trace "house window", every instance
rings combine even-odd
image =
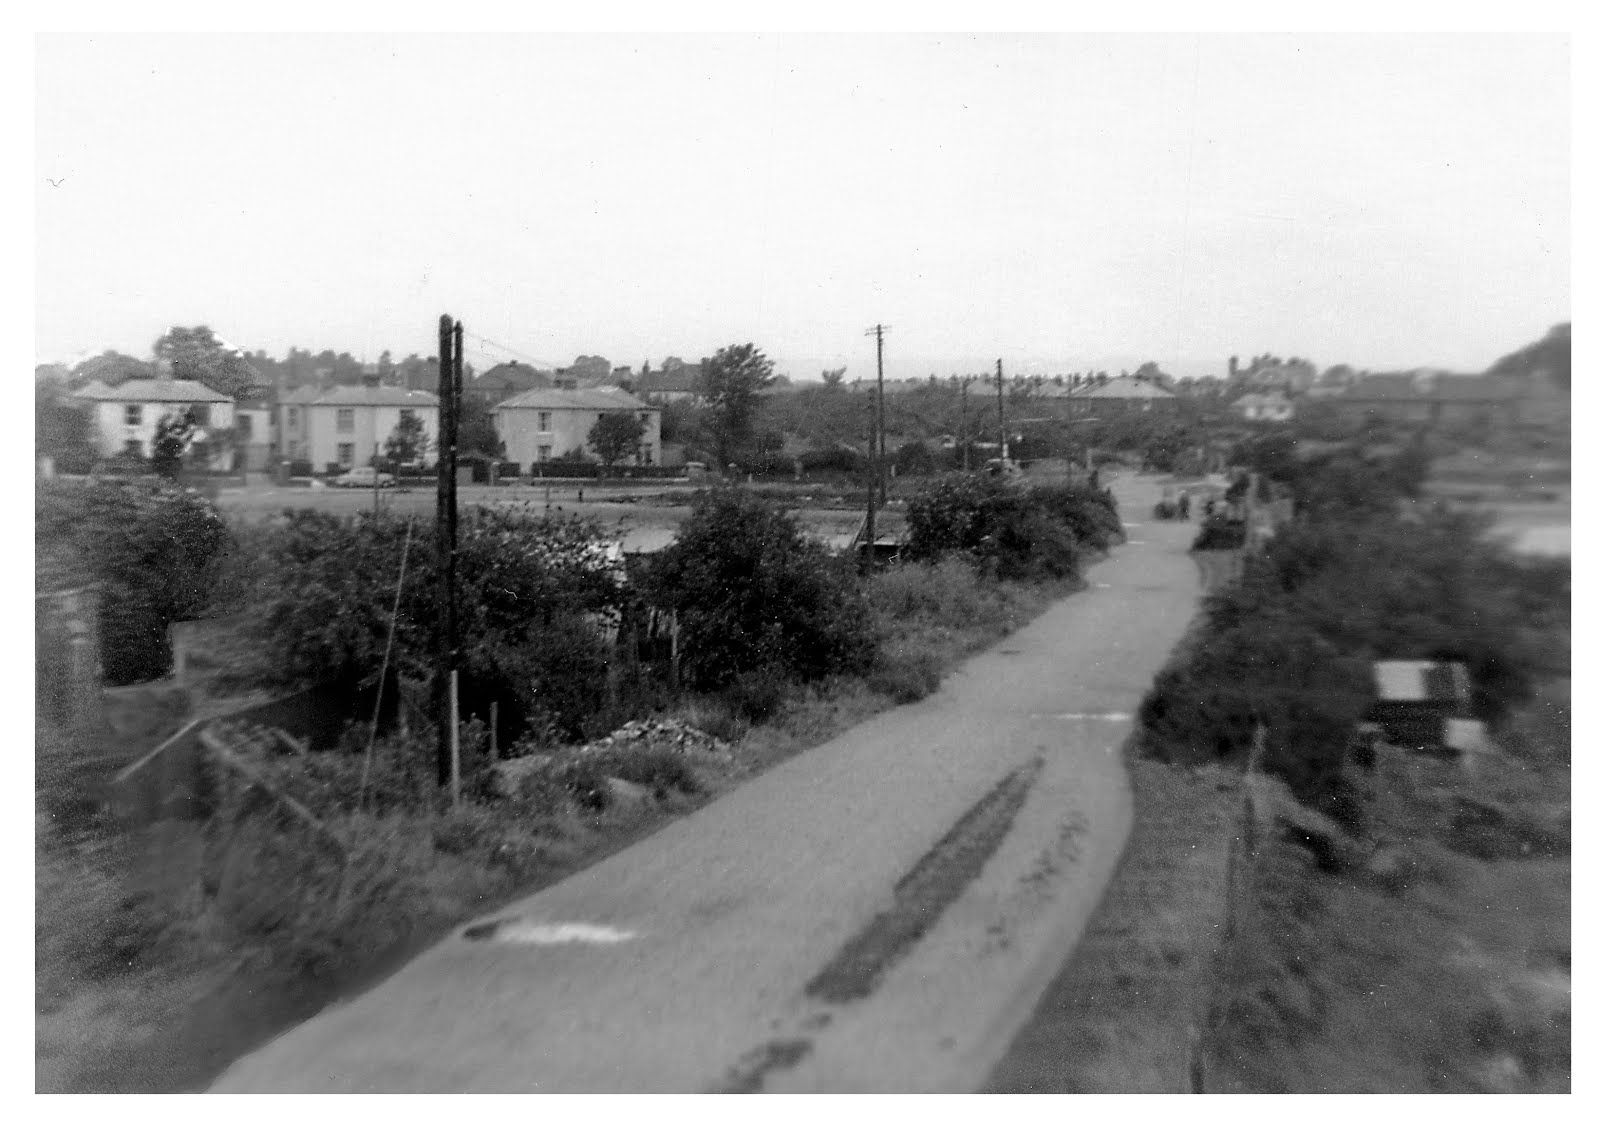
[[[248,441],[253,435],[253,417],[247,414],[242,414],[238,416],[237,425],[240,435]]]
[[[548,411],[541,411],[538,413],[537,428],[538,432],[543,433],[550,432],[552,428],[552,413]]]
[[[142,422],[142,406],[137,404],[130,404],[125,407],[125,424],[131,426],[139,426]]]
[[[537,449],[537,461],[541,463],[547,462],[551,460],[552,452],[552,446],[548,445],[540,445]]]
[[[354,408],[337,408],[336,428],[339,433],[349,433],[354,431]]]
[[[298,408],[290,407],[288,411],[288,423],[290,427],[297,427],[299,422],[298,415]]]
[[[202,427],[211,426],[210,404],[195,404],[189,409],[195,424]]]
[[[401,423],[408,424],[414,419],[415,415],[414,409],[402,409],[398,412]]]
[[[337,448],[338,454],[338,463],[343,467],[349,468],[353,466],[354,462],[354,451],[355,447],[353,443],[340,443]]]

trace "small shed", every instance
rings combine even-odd
[[[1368,718],[1381,727],[1387,742],[1421,751],[1448,747],[1449,720],[1470,718],[1472,711],[1470,678],[1465,667],[1458,663],[1415,660],[1387,660],[1374,663],[1377,697]]]

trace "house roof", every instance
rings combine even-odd
[[[371,387],[342,385],[330,389],[311,401],[309,405],[320,406],[388,406],[411,407],[438,407],[438,397],[432,392],[384,386]]]
[[[195,381],[179,380],[135,379],[124,382],[113,389],[93,382],[75,393],[78,398],[124,402],[183,402],[228,403],[232,401],[230,397]]]
[[[1439,702],[1466,703],[1470,697],[1470,681],[1465,667],[1460,664],[1413,660],[1387,660],[1373,663],[1379,700],[1395,702]]]
[[[1149,380],[1117,377],[1104,384],[1077,393],[1076,398],[1121,399],[1171,399],[1176,398],[1174,393]]]
[[[466,390],[507,390],[520,391],[552,386],[553,374],[531,366],[513,361],[496,365],[473,379]]]
[[[526,391],[502,402],[497,409],[532,408],[546,410],[564,409],[587,410],[651,410],[648,405],[618,388],[558,389],[554,387]]]
[[[296,387],[280,395],[278,401],[282,405],[297,405],[308,404],[314,401],[322,394],[322,390],[314,384],[304,384]]]
[[[697,363],[677,366],[670,370],[658,370],[636,377],[633,384],[640,392],[699,392],[703,366]]]

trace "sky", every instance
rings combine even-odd
[[[852,378],[873,372],[872,323],[884,322],[888,379],[988,370],[1002,357],[1010,374],[1130,369],[1149,359],[1178,377],[1226,373],[1228,356],[1269,352],[1380,370],[1432,366],[1475,372],[1570,317],[1570,45],[1567,36],[1481,35],[293,36],[287,35],[39,36],[36,53],[36,359],[65,363],[112,348],[144,357],[167,326],[205,323],[244,350],[333,349],[364,357],[434,353],[440,313],[463,320],[477,367],[510,358],[561,366],[586,353],[636,367],[751,340],[797,381],[843,364]]]

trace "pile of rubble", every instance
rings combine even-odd
[[[733,754],[728,744],[682,721],[670,718],[631,721],[604,737],[577,750],[579,754],[644,747],[674,750],[688,757],[728,764],[733,761]]]
[[[653,749],[672,751],[705,764],[726,767],[733,764],[734,756],[730,745],[678,719],[633,720],[598,740],[575,749],[571,754],[579,756],[614,751]],[[545,771],[557,760],[550,754],[535,754],[502,761],[492,766],[490,786],[493,792],[502,795],[514,794],[525,777]],[[618,787],[638,789],[617,779],[610,779],[614,791]]]

